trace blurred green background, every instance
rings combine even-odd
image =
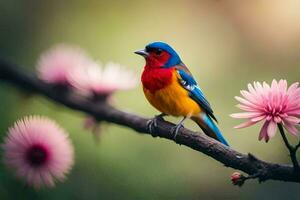
[[[230,118],[229,114],[239,111],[233,106],[237,103],[233,97],[250,82],[285,78],[290,84],[299,80],[300,46],[300,2],[295,0],[251,1],[211,1],[181,0],[165,1],[154,0],[148,1],[105,1],[25,0],[0,0],[0,49],[1,55],[23,66],[29,66],[28,70],[33,70],[40,53],[55,44],[63,42],[78,45],[89,52],[94,58],[103,62],[116,61],[140,74],[144,63],[143,59],[133,54],[134,50],[142,48],[151,41],[162,40],[172,45],[179,53],[198,81],[212,105],[219,120],[219,126],[233,148],[244,153],[251,152],[263,159],[281,163],[289,163],[289,157],[279,135],[267,143],[257,141],[260,125],[236,131],[232,127],[242,121]],[[218,162],[200,153],[166,140],[137,134],[130,129],[113,125],[104,125],[100,142],[95,141],[93,135],[81,126],[86,115],[68,109],[39,96],[29,96],[0,81],[0,128],[1,140],[15,120],[26,115],[34,114],[45,115],[54,119],[69,132],[75,146],[76,163],[66,182],[57,184],[55,188],[36,191],[25,187],[0,163],[0,199],[161,199],[299,199],[300,184],[270,181],[260,184],[256,181],[249,181],[241,188],[231,185],[230,176],[235,170],[223,166]],[[157,113],[146,101],[140,85],[136,89],[117,93],[114,99],[116,107],[150,117]],[[198,130],[194,123],[188,123],[187,127]],[[168,118],[173,121],[178,119]],[[295,138],[290,138],[295,143]]]

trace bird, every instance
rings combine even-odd
[[[175,142],[177,135],[187,119],[191,119],[198,124],[205,134],[227,146],[229,146],[216,124],[217,120],[214,114],[210,104],[188,68],[183,62],[175,50],[165,42],[158,41],[149,43],[144,49],[136,51],[134,53],[144,57],[146,63],[141,76],[141,80],[145,96],[151,105],[157,109],[161,113],[148,121],[148,129],[152,135],[158,120],[162,120],[164,116],[182,117],[179,123],[173,127],[171,131],[174,135]]]

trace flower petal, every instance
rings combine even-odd
[[[279,81],[279,82],[278,86],[280,91],[286,93],[287,89],[287,81],[282,79]]]
[[[277,127],[277,123],[275,123],[275,122],[271,120],[269,123],[267,130],[267,133],[269,137],[270,138],[274,137],[276,133]]]
[[[241,104],[237,104],[236,107],[241,109],[242,110],[251,112],[255,112],[259,110],[259,109],[251,107]]]
[[[288,131],[290,133],[295,136],[298,136],[299,134],[299,130],[295,127],[296,125],[291,123],[287,121],[284,121],[284,126]]]
[[[300,123],[300,119],[296,117],[292,116],[289,116],[285,118],[285,121],[287,121],[292,124],[299,124]]]
[[[286,114],[291,115],[300,116],[300,109],[298,110],[291,110],[286,112]]]
[[[248,127],[257,123],[257,120],[256,122],[250,121],[246,121],[248,122],[245,122],[234,127],[234,128],[239,129],[243,128]]]
[[[262,127],[259,134],[259,138],[257,139],[262,140],[264,138],[267,143],[269,139],[269,137],[267,133],[267,129],[269,125],[269,121],[265,121],[265,122]]]
[[[264,115],[262,115],[257,117],[251,118],[252,123],[253,122],[257,122],[262,120],[266,118],[266,116]]]
[[[289,87],[287,92],[288,94],[292,93],[296,90],[297,90],[299,83],[300,82],[296,82],[294,83]]]
[[[247,106],[256,108],[259,106],[255,105],[249,101],[245,99],[238,96],[235,96],[235,99],[241,103]]]
[[[236,118],[249,118],[258,117],[264,114],[260,112],[245,112],[243,113],[234,113],[230,115],[231,117]]]
[[[260,103],[260,100],[253,94],[245,90],[241,90],[240,92],[242,96],[250,102],[256,105]]]

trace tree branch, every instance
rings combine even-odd
[[[102,120],[124,126],[132,129],[142,134],[146,134],[150,135],[147,125],[148,119],[129,113],[119,110],[105,103],[97,103],[86,98],[82,97],[71,91],[67,91],[59,90],[51,85],[48,84],[41,81],[34,75],[25,72],[15,65],[0,59],[0,79],[9,83],[22,90],[35,93],[42,95],[55,102],[59,103],[72,109],[80,111],[93,116],[98,120]],[[184,128],[181,128],[176,138],[176,143],[184,145],[209,156],[225,165],[225,166],[240,170],[250,175],[255,175],[261,181],[270,180],[268,179],[295,182],[300,182],[300,174],[294,171],[293,166],[289,165],[279,164],[263,161],[250,154],[246,155],[238,152],[231,148],[223,145],[217,141],[212,139],[201,133],[197,133]],[[174,124],[164,121],[158,121],[156,131],[156,135],[159,137],[173,140],[173,135],[170,131]]]

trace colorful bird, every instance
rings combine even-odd
[[[185,120],[190,118],[197,123],[204,132],[204,133],[213,138],[228,146],[228,144],[220,131],[213,121],[212,119],[217,121],[213,113],[213,111],[209,103],[206,99],[202,91],[193,77],[191,73],[181,60],[179,56],[173,48],[164,42],[154,42],[149,44],[142,50],[136,51],[135,53],[144,57],[146,61],[146,64],[141,79],[145,96],[152,106],[153,106],[162,113],[150,120],[148,124],[150,132],[152,133],[156,125],[158,120],[167,115],[175,116],[184,118],[172,130],[175,139]]]

